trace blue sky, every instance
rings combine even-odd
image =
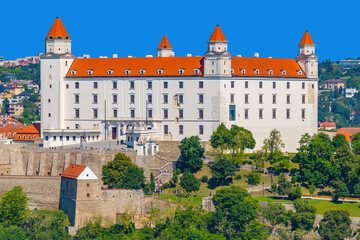
[[[72,40],[72,53],[77,56],[90,53],[91,57],[110,56],[115,53],[120,57],[131,55],[138,57],[143,57],[148,54],[156,55],[156,50],[164,33],[166,34],[177,56],[184,56],[189,53],[193,55],[203,55],[207,49],[207,42],[215,26],[219,23],[229,43],[229,51],[234,57],[238,54],[251,57],[255,52],[259,52],[261,57],[294,58],[298,53],[298,45],[305,30],[308,29],[316,45],[316,53],[321,61],[328,59],[335,61],[349,57],[355,58],[360,57],[360,21],[359,14],[360,0],[324,1],[320,0],[286,1],[194,1],[148,1],[90,1],[63,0],[59,1],[21,1],[2,1],[0,19],[0,55],[7,60],[34,55],[44,52],[44,40],[58,14],[61,18]]]

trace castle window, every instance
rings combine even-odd
[[[79,118],[80,112],[80,110],[79,109],[75,109],[75,118]]]
[[[236,114],[235,105],[229,105],[229,121],[235,121],[236,116],[235,116]]]
[[[276,82],[273,82],[273,89],[277,88],[276,87]]]
[[[69,89],[69,84],[66,84],[66,89]]]
[[[168,94],[164,94],[163,97],[163,103],[167,104],[168,102]]]
[[[248,112],[250,111],[247,109],[245,109],[244,114],[245,119],[249,119]]]
[[[56,136],[53,136],[53,141],[56,141]]]
[[[196,68],[194,70],[194,74],[199,74],[200,70]]]
[[[168,88],[168,82],[163,82],[163,88],[166,89]]]
[[[199,125],[199,135],[203,135],[204,131],[204,126],[203,125]]]
[[[305,89],[305,82],[302,82],[302,89]]]
[[[230,94],[230,102],[233,103],[234,103],[234,97],[235,95],[234,94]]]
[[[276,119],[276,109],[273,109],[272,112],[272,118],[275,119]]]
[[[88,188],[90,186],[88,182],[87,185]]]
[[[147,87],[148,89],[152,89],[152,83],[153,82],[149,81],[147,83],[148,86]]]
[[[231,74],[234,74],[234,69],[231,69]]]
[[[245,74],[246,72],[246,70],[244,69],[240,69],[241,73],[241,74]]]
[[[199,104],[203,104],[204,100],[204,98],[203,94],[199,94]]]
[[[254,71],[256,75],[259,75],[259,69],[255,69]]]
[[[163,118],[166,119],[168,118],[168,109],[164,109],[163,112]]]
[[[117,94],[113,94],[113,102],[114,104],[117,103]]]
[[[71,75],[75,75],[77,71],[75,70],[71,70]]]
[[[135,88],[135,84],[134,81],[131,81],[130,84],[130,89],[134,89]]]
[[[148,117],[150,118],[154,117],[152,115],[152,109],[149,109],[148,112]]]
[[[263,85],[263,82],[259,82],[259,88],[261,89]]]
[[[75,96],[74,94],[75,100],[75,102],[74,103],[78,104],[79,102],[79,95],[77,93]]]
[[[273,70],[271,69],[268,70],[269,75],[273,75]]]
[[[166,134],[167,136],[168,132],[168,125],[164,125],[164,134]]]
[[[249,95],[247,94],[245,94],[245,104],[248,104],[249,102]]]
[[[87,193],[87,197],[90,197],[90,193]]]
[[[93,109],[93,118],[98,118],[98,110],[97,109]]]
[[[131,114],[131,118],[135,118],[135,110],[133,109],[132,108],[130,112]]]
[[[140,69],[139,73],[141,74],[139,75],[143,75],[145,73],[145,69]]]
[[[48,117],[51,117],[51,113],[50,114],[49,112]]]
[[[302,104],[305,104],[306,102],[306,95],[304,93],[302,96]]]
[[[125,71],[125,75],[129,75],[131,71],[130,69],[126,69]]]
[[[73,136],[73,141],[76,141],[76,136]]]
[[[163,69],[158,69],[157,72],[157,74],[162,74],[163,73]]]
[[[148,103],[152,103],[152,94],[148,94],[147,99],[148,97],[147,101]]]
[[[290,119],[290,109],[286,109],[286,119]]]
[[[179,119],[183,119],[183,109],[179,109]]]
[[[290,104],[291,100],[289,99],[291,99],[291,95],[289,93],[287,96],[287,104]]]
[[[302,109],[302,119],[305,119],[305,109]]]
[[[286,70],[282,70],[281,73],[282,71],[282,75],[286,75]]]
[[[98,82],[93,82],[93,88],[96,89],[98,88]]]
[[[70,137],[68,136],[66,136],[66,141],[69,141],[70,139]]]
[[[199,81],[199,88],[203,88],[204,84],[204,82],[203,81]]]
[[[245,81],[245,88],[248,88],[248,81]]]
[[[79,82],[75,82],[75,89],[79,89]]]
[[[179,94],[181,95],[177,95],[179,96],[178,100],[180,104],[181,103],[182,105],[183,101],[183,95]]]
[[[274,94],[272,96],[272,103],[275,104],[276,104],[276,96],[278,95]]]
[[[263,109],[259,109],[259,119],[263,119]]]
[[[107,69],[107,74],[110,75],[112,75],[114,70],[110,69],[108,71]]]
[[[287,82],[287,89],[290,89],[290,82]]]
[[[183,82],[181,80],[179,83],[179,88],[183,88]]]
[[[179,69],[179,73],[178,71],[179,74],[184,74],[185,69]]]
[[[117,82],[114,81],[113,84],[113,89],[117,89]]]
[[[93,73],[93,69],[92,71],[91,69],[87,71],[88,76],[89,75],[92,75]]]
[[[130,95],[130,103],[134,103],[135,99],[135,95]]]
[[[302,76],[302,71],[301,70],[297,70],[298,75],[301,76]]]
[[[179,125],[179,134],[181,134],[182,136],[183,132],[183,125]]]
[[[118,114],[117,113],[117,109],[113,109],[113,117],[116,118],[117,118]]]
[[[45,136],[45,140],[48,141],[48,136]]]
[[[79,124],[75,124],[75,129],[80,129],[80,125]]]
[[[203,119],[204,118],[204,114],[203,109],[199,109],[198,112],[199,110],[199,119]]]
[[[235,82],[233,81],[231,81],[231,88],[234,88]]]

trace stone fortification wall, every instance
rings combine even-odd
[[[179,156],[180,154],[180,152],[178,146],[182,143],[179,141],[159,141],[159,148],[160,152],[166,152],[177,153]],[[200,142],[201,146],[206,150],[204,151],[212,151],[212,148],[209,141],[202,141],[204,142]]]
[[[37,177],[29,176],[0,176],[0,194],[2,195],[5,191],[9,191],[15,186],[19,186],[23,187],[23,191],[26,193],[29,198],[29,208],[32,209],[36,208],[41,209],[58,209],[59,205],[60,185],[61,177],[43,177],[35,176]]]

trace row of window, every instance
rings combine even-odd
[[[249,88],[249,81],[245,81],[244,84],[245,84],[244,86],[245,88]],[[259,86],[260,89],[264,88],[263,87],[263,83],[264,82],[260,81],[258,86]],[[235,86],[235,81],[231,81],[230,86],[231,84],[231,88],[234,88]],[[286,88],[289,89],[290,89],[290,82],[286,82]],[[276,87],[276,82],[272,82],[272,88],[275,89]],[[302,89],[305,89],[305,82],[302,82]],[[312,88],[314,88],[314,84],[313,83]]]
[[[87,136],[89,142],[92,138],[93,142],[95,139],[98,140],[99,140],[99,136],[93,136],[95,135],[91,136],[89,136],[91,135]],[[70,138],[70,136],[65,136],[66,141],[70,141],[71,136]],[[57,136],[54,136],[52,137],[53,141],[57,141]],[[45,141],[49,141],[49,136],[45,136]],[[59,136],[59,141],[63,141],[63,136]],[[72,136],[72,139],[74,141],[76,141],[76,136]]]
[[[236,114],[235,105],[230,105],[229,108],[229,121],[235,121],[236,119]],[[272,119],[277,119],[277,109],[272,109]],[[249,119],[249,109],[244,109],[244,117],[245,119]],[[259,109],[258,112],[258,117],[259,119],[263,119],[263,109]],[[306,113],[306,109],[301,109],[301,119],[305,119]],[[286,109],[286,119],[290,119],[290,114],[291,110],[290,109]]]
[[[32,139],[32,136],[30,135],[26,136],[25,133],[22,138],[25,139]],[[21,139],[21,135],[18,135],[17,138],[20,139]],[[33,135],[33,139],[36,139],[36,135]]]
[[[245,94],[244,97],[244,102],[245,104],[249,104],[249,94]],[[272,103],[275,104],[277,103],[277,94],[272,94]],[[306,94],[302,94],[301,97],[301,102],[302,104],[306,104]],[[286,96],[286,103],[289,104],[291,103],[291,96],[292,95],[288,94]],[[230,94],[230,102],[233,103],[235,102],[235,94]],[[263,94],[259,94],[259,104],[263,104]]]
[[[199,135],[203,135],[204,133],[204,127],[203,125],[199,125]],[[180,135],[184,134],[184,127],[183,125],[179,125],[179,133]],[[169,130],[168,125],[164,125],[164,134],[167,135],[169,134]]]

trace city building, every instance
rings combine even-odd
[[[24,105],[20,103],[10,103],[9,105],[8,112],[10,117],[21,117],[22,114],[24,110]]]
[[[360,60],[355,60],[349,59],[351,60],[340,60],[339,62],[339,66],[344,68],[345,69],[350,69],[351,67],[355,67],[360,66]]]
[[[0,62],[1,62],[1,66],[6,67],[12,67],[27,66],[31,64],[39,64],[40,60],[40,57],[38,56],[28,56],[30,57],[21,58],[14,60],[8,60]]]
[[[17,143],[34,143],[35,140],[40,138],[40,133],[33,124],[29,126],[23,127],[21,130],[16,133],[16,137],[14,137],[14,142]]]
[[[352,139],[354,134],[358,133],[359,131],[360,133],[360,128],[341,128],[337,131],[336,135],[341,134],[345,136],[347,141],[351,144]]]
[[[17,95],[19,94],[25,90],[24,86],[17,80],[14,79],[10,81],[9,82],[4,84],[4,91],[7,91],[13,94],[13,95]]]
[[[252,57],[231,56],[228,50],[228,42],[220,27],[216,26],[208,42],[208,51],[202,56],[175,57],[174,49],[165,35],[157,49],[157,56],[117,58],[116,54],[111,58],[77,58],[71,54],[71,39],[60,19],[57,17],[45,40],[45,54],[41,55],[41,78],[42,94],[41,103],[42,135],[44,139],[44,147],[50,147],[78,143],[82,140],[92,141],[108,139],[121,139],[134,146],[143,141],[145,136],[158,141],[174,141],[177,145],[183,138],[198,135],[202,141],[207,141],[221,122],[229,128],[233,125],[243,126],[252,132],[257,144],[255,148],[260,148],[264,140],[274,128],[279,130],[286,145],[284,151],[296,151],[301,136],[306,133],[312,134],[317,133],[318,58],[315,54],[315,45],[308,31],[305,32],[300,42],[296,59],[260,58],[258,52]],[[66,136],[67,140],[58,141],[60,136]],[[132,137],[135,129],[139,130],[136,137]]]
[[[324,129],[327,130],[336,129],[336,123],[334,122],[330,122],[324,121],[326,122],[319,122],[318,124],[318,128]]]
[[[344,90],[344,94],[346,98],[353,98],[356,93],[358,93],[358,90],[357,90],[353,88],[347,88]]]
[[[344,89],[345,85],[344,81],[339,79],[330,79],[325,81],[324,82],[324,88],[327,89],[332,89],[332,90],[336,89],[340,89],[340,88]]]

